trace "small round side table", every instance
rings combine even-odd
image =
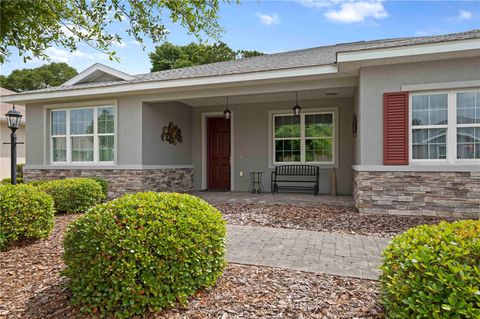
[[[250,172],[251,182],[251,186],[250,184],[249,191],[252,193],[262,193],[264,190],[262,183],[262,178],[263,172]]]

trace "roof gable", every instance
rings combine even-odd
[[[135,77],[128,74],[107,66],[99,63],[96,63],[80,73],[68,81],[63,84],[63,86],[71,86],[81,84],[99,82],[103,82],[126,81],[135,79]]]

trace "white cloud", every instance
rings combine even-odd
[[[298,3],[306,7],[321,10],[329,10],[323,14],[330,21],[342,23],[354,23],[363,22],[368,18],[382,19],[388,16],[388,14],[383,4],[384,0],[294,0]],[[377,26],[375,23],[371,26]]]
[[[338,10],[333,9],[325,13],[325,17],[330,20],[334,22],[345,23],[356,23],[365,21],[365,19],[371,17],[377,19],[381,19],[389,16],[383,5],[382,1],[369,0],[367,1],[349,2],[345,2],[341,4]]]
[[[280,20],[277,14],[270,14],[272,15],[267,14],[257,13],[257,15],[260,19],[261,23],[268,26],[270,25],[279,24],[280,22]]]
[[[77,58],[93,60],[95,57],[94,55],[88,54],[82,52],[77,50],[72,52],[53,47],[50,47],[45,50],[45,54],[54,62],[62,62],[69,63],[72,59]]]
[[[61,32],[65,34],[66,36],[71,37],[78,39],[78,37],[76,34],[88,35],[88,31],[74,26],[75,25],[66,24],[68,25],[62,25],[61,28]],[[74,32],[71,31],[73,30]]]
[[[456,20],[459,21],[471,20],[473,17],[473,13],[471,11],[463,10],[459,10],[458,13],[457,17],[456,15]]]
[[[129,42],[132,44],[137,45],[141,45],[141,43],[140,42],[136,40],[133,40]]]
[[[49,57],[52,62],[64,62],[74,66],[82,61],[91,61],[106,60],[108,55],[98,52],[88,53],[78,50],[71,52],[68,50],[64,50],[59,48],[53,47],[49,47],[43,52]]]

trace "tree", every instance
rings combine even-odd
[[[188,1],[168,0],[97,0],[93,1],[79,0],[52,0],[32,1],[0,0],[0,63],[4,63],[7,57],[11,54],[8,48],[13,47],[17,49],[19,54],[24,57],[24,61],[33,57],[48,59],[44,51],[49,47],[54,45],[68,48],[72,52],[76,50],[79,43],[83,42],[96,49],[109,55],[109,59],[116,59],[116,52],[110,49],[114,43],[121,43],[121,36],[110,32],[108,26],[117,21],[125,21],[129,24],[125,31],[138,42],[143,43],[143,36],[149,36],[154,43],[158,43],[164,39],[168,31],[163,22],[164,17],[168,17],[173,23],[177,23],[186,28],[188,33],[193,35],[201,40],[203,36],[217,38],[222,30],[217,21],[220,1],[227,3],[231,0],[192,0]]]
[[[3,76],[0,77],[0,85],[5,88],[18,92],[38,89],[55,86],[59,86],[78,74],[77,70],[64,63],[53,63],[45,65],[32,69],[18,69],[13,71],[7,77]]]
[[[191,43],[184,46],[174,45],[170,42],[166,42],[159,46],[155,47],[155,51],[150,53],[149,55],[152,66],[151,71],[153,72],[158,71],[211,63],[232,60],[249,57],[262,55],[265,54],[258,51],[239,50],[235,51],[226,44],[222,42],[219,42],[212,45],[206,44]]]
[[[237,52],[237,58],[246,58],[258,56],[265,55],[265,53],[259,51],[253,50],[252,51],[248,50],[240,50],[238,51]]]

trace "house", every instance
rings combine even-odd
[[[320,193],[329,193],[331,168],[336,168],[338,194],[353,194],[358,210],[363,213],[479,216],[480,207],[480,29],[467,32],[436,36],[392,39],[346,43],[146,74],[131,75],[100,64],[95,64],[61,86],[3,97],[7,103],[25,103],[29,122],[26,133],[27,151],[25,177],[29,180],[93,175],[107,178],[111,183],[113,197],[125,192],[148,190],[181,191],[211,189],[246,191],[250,186],[250,171],[264,171],[264,188],[270,189],[270,173],[276,165],[304,163],[321,167]],[[292,106],[296,103],[301,107],[300,116],[293,116]],[[231,112],[230,120],[223,119],[226,108]]]
[[[0,88],[0,179],[9,178],[11,177],[11,158],[10,156],[11,152],[10,145],[4,143],[10,143],[11,130],[7,127],[7,121],[5,115],[13,106],[12,104],[6,103],[3,100],[5,96],[15,94],[15,92],[2,88]],[[18,142],[25,142],[25,106],[16,104],[15,107],[23,116],[19,128],[16,132]],[[25,163],[25,144],[17,144],[17,163],[21,164]]]

